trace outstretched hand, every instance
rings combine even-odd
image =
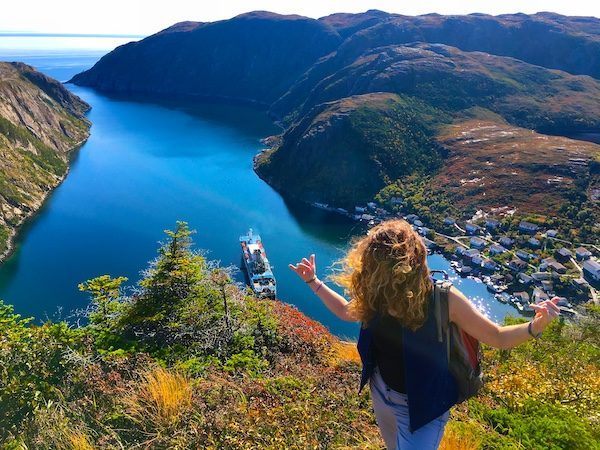
[[[532,329],[535,334],[541,333],[548,325],[553,320],[560,315],[560,310],[557,304],[559,300],[559,297],[554,297],[550,300],[546,300],[539,303],[530,305],[536,312],[534,319],[532,321]]]
[[[291,264],[288,265],[302,280],[306,282],[312,279],[316,276],[316,268],[315,255],[311,254],[309,258],[302,258],[302,260],[295,265]]]

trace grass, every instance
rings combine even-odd
[[[192,385],[190,379],[183,374],[167,370],[161,367],[157,367],[148,370],[141,374],[141,379],[133,395],[125,397],[124,402],[128,412],[136,422],[150,422],[155,429],[168,429],[178,424],[181,418],[190,408],[192,404]]]

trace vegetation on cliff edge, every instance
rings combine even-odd
[[[5,448],[91,449],[96,448],[382,448],[366,391],[358,396],[359,365],[354,345],[341,342],[320,325],[281,301],[259,300],[232,281],[230,269],[220,267],[192,248],[191,231],[181,222],[164,243],[135,288],[124,289],[125,279],[104,275],[81,284],[79,288],[90,293],[92,303],[85,313],[88,323],[84,326],[48,322],[38,326],[14,313],[10,306],[0,305],[0,443]],[[483,394],[454,409],[443,442],[443,449],[508,448],[546,449],[551,448],[600,448],[598,393],[600,389],[600,310],[590,309],[587,319],[577,323],[555,323],[542,338],[510,351],[486,350],[485,361],[488,380]]]

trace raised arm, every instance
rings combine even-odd
[[[315,255],[311,253],[310,259],[304,258],[295,265],[289,264],[289,266],[304,282],[308,284],[313,291],[322,301],[330,311],[342,320],[352,322],[357,320],[352,316],[349,306],[350,302],[329,287],[316,276],[316,268]]]
[[[507,349],[514,347],[533,337],[528,331],[529,323],[507,326],[499,326],[486,317],[457,289],[453,287],[450,292],[449,301],[449,308],[450,320],[455,323],[466,332],[480,341],[496,348]],[[531,330],[534,336],[540,334],[553,319],[559,315],[560,310],[556,304],[559,298],[555,298],[531,306],[536,310],[536,314],[531,323]]]

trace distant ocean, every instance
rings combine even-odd
[[[93,35],[89,36],[73,35],[41,34],[4,32],[0,32],[0,59],[6,61],[18,61],[25,62],[61,81],[66,81],[75,74],[92,66],[105,54],[118,46],[141,39],[143,36],[113,36]]]

